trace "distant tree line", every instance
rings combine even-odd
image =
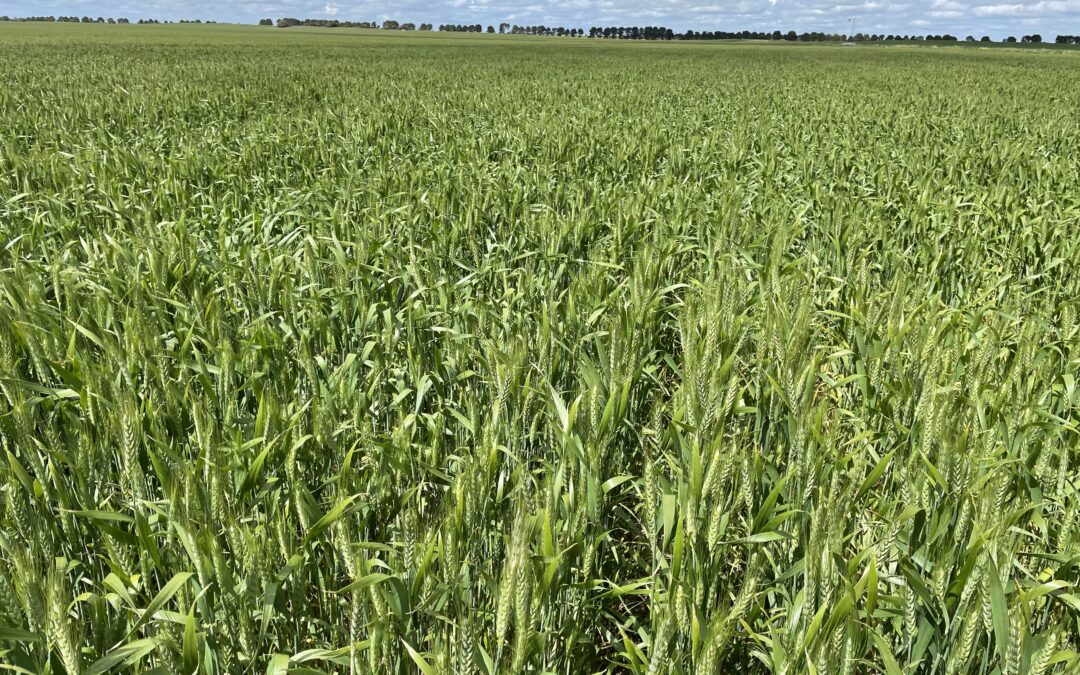
[[[442,24],[437,28],[441,32],[474,32],[478,33],[482,32],[482,28],[481,24],[466,25],[452,24]]]
[[[148,25],[153,24],[168,24],[172,23],[187,24],[214,24],[218,22],[210,20],[205,21],[197,19],[193,20],[164,21],[162,21],[155,19],[141,19],[136,22],[139,24],[144,24]]]
[[[657,39],[671,40],[677,36],[672,29],[664,27],[648,27],[591,27],[587,33],[590,38],[659,40]]]
[[[677,39],[690,40],[778,40],[795,41],[800,38],[792,31],[783,34],[779,31],[767,32],[743,31],[736,32],[720,31],[699,31],[687,30],[684,34],[675,35]],[[805,39],[810,39],[811,34],[821,41],[843,40],[843,36],[834,36],[821,33],[804,33]],[[616,37],[628,37],[633,40],[633,35],[627,36],[617,35]]]
[[[646,26],[592,27],[586,31],[580,28],[552,27],[542,25],[528,26],[513,25],[504,22],[497,26],[477,24],[440,24],[437,29],[442,32],[489,33],[567,37],[586,37],[598,39],[651,40],[755,40],[801,42],[959,42],[959,38],[950,34],[911,35],[903,34],[859,34],[849,35],[838,33],[779,31],[701,31],[689,30],[679,33],[663,26]],[[391,20],[376,22],[353,22],[328,19],[306,19],[284,18],[276,21],[277,27],[307,26],[330,27],[378,28],[386,30],[433,30],[432,24],[401,23]],[[1057,44],[1080,44],[1080,36],[1057,36]],[[1018,42],[1036,44],[1042,42],[1042,36],[1035,34],[1023,36]],[[987,35],[977,39],[969,35],[963,41],[987,43],[993,42]],[[263,19],[259,25],[275,25],[272,19]],[[1002,41],[1006,43],[1018,43],[1017,38],[1011,36]]]
[[[497,26],[476,24],[442,24],[437,28],[441,32],[461,32],[570,37],[585,37],[600,39],[652,40],[763,40],[797,42],[958,42],[958,37],[947,34],[937,35],[863,34],[850,35],[818,32],[772,31],[686,31],[679,34],[669,28],[658,26],[632,27],[591,27],[587,32],[580,28],[512,25],[504,22]],[[376,21],[345,21],[334,19],[311,19],[281,18],[276,21],[266,17],[258,22],[260,26],[275,26],[285,28],[299,26],[334,28],[338,27],[411,31],[430,31],[435,28],[429,23],[400,23],[394,20]],[[130,20],[126,18],[59,16],[0,17],[0,22],[40,22],[130,24]],[[1040,33],[1020,37],[1010,36],[1001,41],[1006,44],[1039,44],[1044,41]],[[1080,44],[1080,35],[1057,35],[1055,44]],[[195,19],[176,21],[182,24],[212,24],[216,21]],[[150,24],[173,23],[155,19],[138,19],[137,24]],[[983,43],[993,42],[988,36],[982,36],[977,41]],[[964,42],[976,42],[976,37],[968,35]]]
[[[955,42],[959,39],[951,35],[930,35],[926,36],[881,34],[861,34],[849,35],[818,32],[774,31],[770,32],[756,31],[700,31],[688,30],[682,33],[676,33],[671,28],[646,26],[647,27],[594,27],[589,29],[588,36],[592,38],[610,39],[651,40],[756,40],[800,42],[857,42],[932,41]],[[987,36],[983,41],[990,41]]]
[[[580,28],[548,27],[543,25],[533,26],[525,26],[500,24],[500,28],[506,25],[506,29],[500,32],[518,35],[535,35],[565,37],[584,37],[585,31]]]
[[[280,28],[286,28],[298,26],[330,28],[355,28],[414,31],[412,30],[431,31],[434,27],[429,23],[422,23],[418,25],[411,23],[400,23],[394,20],[387,20],[380,23],[376,21],[342,21],[334,19],[310,19],[282,18],[277,20],[276,26]],[[258,24],[264,26],[271,26],[276,24],[272,19],[263,19]]]
[[[859,33],[851,35],[837,33],[809,32],[797,33],[793,31],[782,32],[778,30],[770,32],[741,31],[737,32],[717,31],[698,31],[689,30],[684,33],[675,35],[675,39],[692,40],[758,40],[800,42],[893,42],[916,41],[957,42],[958,38],[951,35],[930,35],[924,36],[914,35],[868,34]],[[629,38],[634,39],[632,33]]]
[[[320,27],[337,28],[335,27],[354,28],[379,28],[378,22],[367,22],[341,21],[334,19],[300,19],[287,17],[278,19],[276,23],[277,27],[284,28],[298,26]],[[260,21],[260,25],[270,26],[275,24],[272,19],[264,19]]]
[[[125,18],[104,18],[102,17],[92,18],[88,16],[79,17],[73,16],[46,16],[16,17],[0,16],[0,21],[5,22],[46,22],[69,23],[96,23],[119,24],[127,24],[131,22]]]
[[[92,18],[88,16],[79,17],[73,16],[44,16],[18,17],[0,16],[0,22],[23,22],[80,23],[115,24],[131,24],[130,20],[126,18],[106,18],[102,17]],[[180,20],[174,23],[187,24],[213,24],[217,22],[210,20],[205,21],[198,19],[192,20]],[[167,24],[173,22],[154,19],[138,19],[137,24]]]

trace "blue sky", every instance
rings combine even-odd
[[[853,24],[855,32],[913,34],[951,33],[959,37],[989,35],[995,39],[1039,32],[1049,42],[1058,34],[1080,35],[1080,0],[371,0],[364,2],[345,0],[0,0],[0,15],[82,15],[175,20],[183,18],[252,23],[263,17],[335,18],[361,21],[392,19],[415,22],[497,24],[502,21],[519,24],[576,27],[603,26],[660,25],[679,30],[779,30],[847,32]]]

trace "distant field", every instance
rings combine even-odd
[[[21,673],[978,673],[989,675],[1078,672],[1080,643],[1080,392],[1080,54],[1054,50],[628,42],[291,28],[0,24],[0,664]]]

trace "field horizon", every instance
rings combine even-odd
[[[1080,44],[1057,44],[1051,41],[1036,43],[1008,43],[997,41],[988,43],[957,41],[889,41],[853,43],[739,39],[711,40],[682,39],[672,40],[637,40],[547,36],[541,35],[431,31],[406,31],[369,28],[298,26],[283,28],[244,23],[215,22],[205,23],[112,24],[49,22],[0,22],[0,37],[4,36],[4,29],[8,28],[15,36],[21,31],[30,35],[59,31],[61,35],[92,34],[96,31],[113,32],[118,35],[173,36],[194,37],[205,35],[216,37],[252,38],[256,33],[319,35],[344,37],[349,36],[393,40],[419,39],[472,44],[485,41],[497,43],[526,43],[551,42],[568,46],[594,44],[598,47],[616,46],[655,48],[683,45],[706,45],[716,47],[733,47],[755,45],[783,48],[807,48],[812,47],[852,49],[897,48],[927,49],[940,48],[957,48],[983,50],[1043,50],[1080,52]]]

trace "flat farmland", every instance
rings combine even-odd
[[[0,24],[0,662],[20,673],[919,673],[1007,675],[1073,672],[1080,666],[1080,392],[1080,52],[1064,50],[634,42],[226,26]]]

